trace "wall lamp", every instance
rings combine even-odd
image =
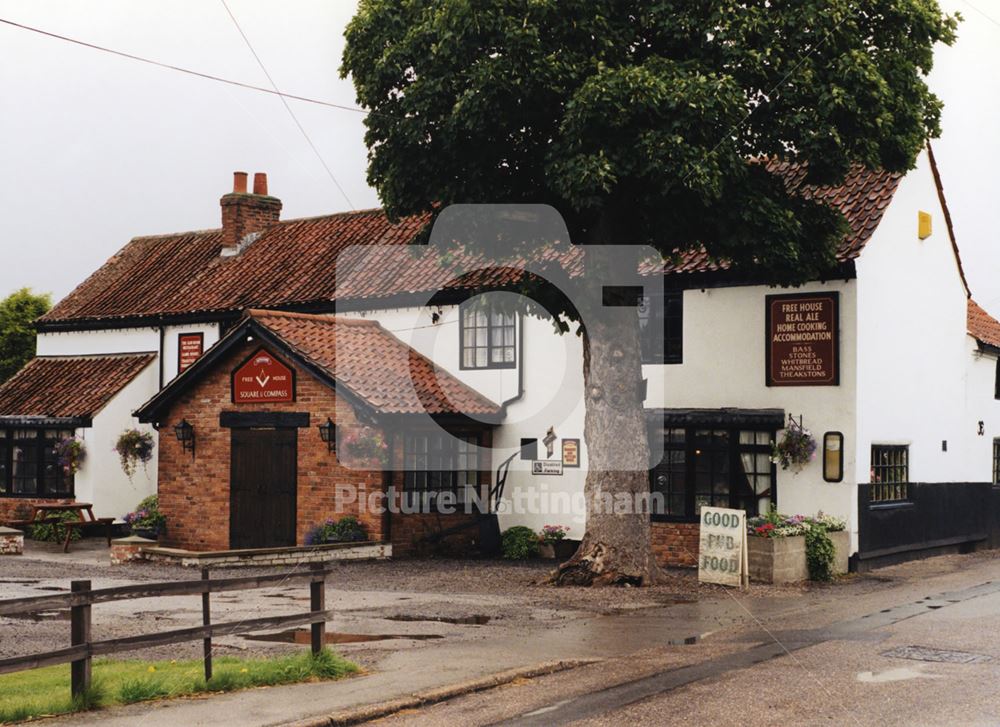
[[[184,451],[191,451],[193,457],[195,449],[195,436],[193,426],[185,419],[184,419],[174,427],[175,435],[177,439],[182,445]]]
[[[319,425],[318,428],[322,441],[327,444],[329,452],[335,452],[336,448],[336,424],[328,417],[327,421],[323,424]]]

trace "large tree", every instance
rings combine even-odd
[[[47,294],[35,294],[28,288],[21,288],[0,301],[0,383],[6,381],[35,355],[36,333],[33,326],[33,321],[48,311],[51,306],[51,297]]]
[[[362,0],[348,30],[341,74],[352,76],[360,103],[367,109],[368,176],[391,218],[436,210],[453,203],[544,202],[561,212],[575,244],[649,244],[665,254],[700,247],[737,267],[751,267],[773,283],[798,284],[829,270],[845,224],[837,211],[788,193],[783,183],[754,159],[775,158],[807,163],[809,182],[837,183],[853,163],[899,171],[910,169],[928,137],[938,135],[941,104],[925,85],[936,43],[953,43],[957,19],[943,15],[935,0],[646,0]],[[646,472],[615,464],[624,441],[638,459],[647,452],[640,388],[639,330],[635,311],[621,308],[598,321],[584,320],[586,435],[591,468],[586,481],[588,506],[603,492],[639,493],[649,488]],[[649,582],[658,572],[650,552],[648,514],[597,513],[590,510],[582,548],[561,570],[562,579],[577,582]],[[588,274],[638,261],[587,257]]]

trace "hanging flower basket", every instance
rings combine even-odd
[[[131,481],[139,463],[145,468],[152,457],[154,446],[154,440],[151,433],[132,428],[123,431],[116,442],[115,449],[119,456],[122,469]]]
[[[388,445],[382,433],[370,427],[366,426],[358,430],[349,431],[342,440],[343,449],[352,457],[346,464],[350,464],[377,467],[385,464],[388,458]]]
[[[817,446],[816,441],[809,430],[789,416],[789,421],[781,441],[773,445],[772,450],[771,461],[781,466],[784,471],[790,469],[795,472],[799,472],[804,466],[814,458]]]
[[[86,459],[86,448],[84,442],[78,437],[72,435],[60,439],[54,446],[54,451],[59,465],[67,477],[76,474]]]

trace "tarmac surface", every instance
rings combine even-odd
[[[677,573],[671,589],[556,589],[543,584],[547,564],[525,566],[485,561],[402,561],[347,565],[328,585],[327,603],[344,613],[327,626],[340,633],[393,635],[399,638],[338,645],[337,650],[368,668],[365,675],[336,682],[293,685],[203,698],[136,705],[49,721],[53,724],[164,725],[226,724],[272,725],[348,713],[357,708],[545,662],[601,660],[549,675],[513,680],[498,687],[399,712],[378,721],[387,725],[488,724],[759,724],[762,720],[806,724],[998,724],[1000,701],[1000,554],[988,552],[914,562],[826,586],[751,589],[750,594],[698,586],[689,573]],[[263,593],[254,601],[221,605],[236,614],[306,605],[304,587]],[[186,617],[200,617],[197,599],[176,599],[176,603],[153,604],[180,627]],[[300,649],[304,646],[232,637],[224,647],[234,650]],[[193,572],[172,568],[152,570],[125,568],[131,578],[193,577]],[[61,564],[26,557],[16,568],[52,577]],[[11,591],[51,583],[9,584],[7,561],[0,582],[0,599],[29,594]],[[76,569],[122,580],[122,570],[102,567],[99,553],[92,565],[75,564]],[[109,613],[104,604],[95,608],[95,633],[113,622],[129,620]],[[0,652],[6,648],[11,623],[0,619]],[[55,632],[69,631],[64,621]]]

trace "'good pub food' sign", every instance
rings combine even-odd
[[[734,586],[741,586],[746,584],[748,573],[748,561],[746,519],[745,511],[741,510],[703,506],[700,513],[698,568],[699,581]]]
[[[839,298],[837,292],[823,293],[777,295],[766,296],[766,386],[835,386],[839,384]]]

